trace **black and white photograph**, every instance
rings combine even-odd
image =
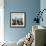
[[[10,15],[10,26],[13,27],[24,27],[25,25],[25,12],[11,12]]]

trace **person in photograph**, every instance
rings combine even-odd
[[[14,19],[12,19],[12,25],[16,25],[16,20]]]
[[[22,18],[19,18],[17,21],[18,25],[23,25],[23,21]]]

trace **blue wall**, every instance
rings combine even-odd
[[[46,10],[43,12],[42,18],[43,16],[43,21],[44,22],[40,21],[40,25],[45,26],[46,28]],[[46,4],[46,0],[41,0],[40,3],[40,10],[43,11],[41,10],[46,9]]]
[[[5,19],[4,24],[4,34],[5,38],[4,36],[5,40],[10,41],[17,41],[21,38],[25,36],[29,31],[31,31],[34,17],[36,17],[36,14],[35,14],[38,10],[39,12],[40,6],[40,0],[4,0],[4,21]],[[10,28],[10,12],[17,12],[17,11],[21,12],[19,11],[26,12],[26,27],[24,28]]]

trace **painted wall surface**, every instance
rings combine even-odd
[[[38,16],[36,14],[36,12],[38,12],[40,8],[40,0],[4,0],[4,34],[5,38],[4,36],[5,40],[10,41],[17,41],[21,38],[25,36],[26,34],[32,30],[32,26],[34,17]],[[20,11],[25,12],[26,12],[26,27],[24,28],[10,28],[10,12],[22,12]]]
[[[42,18],[43,16],[43,23],[41,20],[40,25],[41,25],[46,27],[46,10],[43,12]],[[40,7],[41,11],[44,9],[46,9],[46,4],[46,0],[41,0],[40,3]]]

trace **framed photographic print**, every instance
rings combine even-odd
[[[25,17],[26,13],[24,12],[10,12],[10,27],[25,27]]]

